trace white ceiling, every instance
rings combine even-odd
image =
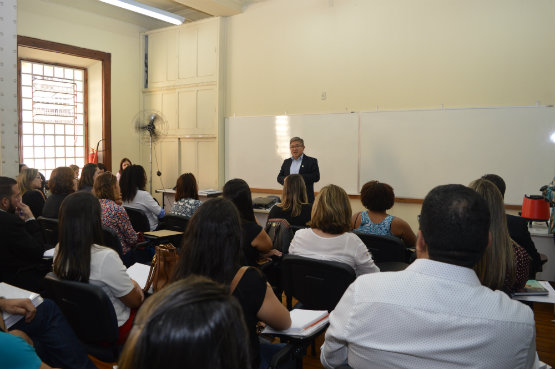
[[[251,3],[263,1],[266,0],[138,0],[139,2],[180,15],[186,18],[185,22],[192,22],[207,18],[214,16],[226,16],[238,14]],[[148,30],[171,26],[171,24],[161,21],[104,3],[98,0],[43,0],[43,1],[61,4],[70,7],[76,8],[83,11],[99,14],[144,27]]]

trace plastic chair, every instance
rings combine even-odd
[[[354,232],[363,242],[371,254],[374,261],[381,271],[396,271],[403,270],[408,266],[409,252],[401,239],[394,237],[377,235],[364,233]]]
[[[87,353],[104,362],[117,362],[119,354],[119,348],[116,344],[118,337],[118,322],[112,303],[106,294],[100,287],[86,283],[62,280],[58,279],[52,272],[45,276],[46,296],[55,301],[85,348]]]
[[[136,208],[125,206],[124,207],[130,219],[133,229],[137,232],[150,232],[150,224],[148,218],[143,210]]]
[[[58,228],[59,224],[58,219],[54,218],[50,218],[39,216],[37,219],[42,231],[44,242],[48,245],[54,247],[58,242]]]

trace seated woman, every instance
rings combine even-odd
[[[41,190],[42,186],[42,179],[37,169],[23,169],[17,178],[18,185],[22,196],[22,202],[29,206],[35,218],[37,218],[42,215],[43,208],[45,203],[45,196]]]
[[[281,256],[281,252],[273,248],[272,242],[269,236],[265,231],[256,221],[254,216],[251,191],[247,183],[241,179],[232,179],[225,184],[223,190],[223,197],[232,201],[239,211],[242,224],[243,235],[242,240],[242,246],[245,260],[243,261],[244,265],[257,266],[257,262],[260,256],[267,257],[274,255]]]
[[[347,194],[341,187],[334,185],[329,185],[322,188],[316,199],[312,211],[311,228],[298,230],[295,234],[289,249],[290,254],[322,260],[327,260],[341,262],[351,266],[355,271],[357,276],[379,271],[365,245],[358,236],[350,232],[351,228],[351,217],[352,213],[350,204]]]
[[[186,368],[239,369],[250,368],[250,359],[247,332],[241,308],[237,300],[230,295],[227,288],[204,277],[192,276],[168,285],[148,299],[138,313],[128,340],[121,354],[118,367],[122,369],[145,369],[156,368],[177,369]]]
[[[184,216],[190,218],[202,203],[199,199],[198,192],[198,187],[196,179],[192,173],[183,173],[178,179],[176,185],[175,202],[172,206],[170,213],[176,215]]]
[[[493,182],[485,179],[479,179],[472,182],[469,187],[473,189],[481,195],[487,202],[490,213],[490,232],[492,239],[491,245],[488,246],[481,259],[474,268],[478,277],[483,285],[488,287],[493,290],[502,290],[508,293],[513,292],[524,287],[528,279],[530,259],[526,251],[511,239],[508,231],[503,198],[500,192]]]
[[[78,181],[72,169],[68,167],[58,167],[52,171],[49,182],[49,189],[51,194],[45,202],[42,216],[50,218],[58,218],[59,209],[63,200],[70,194],[76,191]]]
[[[308,203],[305,183],[303,177],[298,174],[291,174],[285,178],[282,194],[282,202],[274,206],[269,212],[268,219],[279,218],[286,219],[290,225],[301,226],[307,226],[307,224],[310,220],[312,208],[312,204]]]
[[[127,158],[123,158],[120,162],[120,166],[116,176],[118,180],[119,181],[124,170],[128,167],[132,165],[131,161]]]
[[[97,164],[93,163],[87,163],[83,168],[81,172],[81,176],[78,185],[78,191],[84,191],[91,192],[93,187],[94,181],[100,172]]]
[[[131,165],[124,170],[120,179],[119,185],[120,185],[122,201],[124,206],[127,206],[140,209],[144,211],[149,221],[151,231],[154,231],[158,226],[158,219],[164,216],[165,212],[151,195],[149,192],[145,191],[145,188],[147,181],[146,173],[143,167],[139,165]]]
[[[393,236],[400,238],[404,243],[406,247],[414,247],[416,242],[416,236],[407,222],[400,218],[389,215],[386,211],[393,207],[395,198],[393,189],[390,185],[376,181],[371,181],[364,184],[361,190],[361,202],[368,210],[357,213],[353,217],[353,232],[359,232],[380,235]]]
[[[124,208],[115,202],[119,197],[119,185],[115,176],[109,171],[98,176],[94,182],[93,193],[100,201],[102,216],[102,224],[114,230],[117,234],[122,246],[124,264],[128,265],[132,264],[132,260],[126,260],[134,258],[129,253],[138,240],[138,235],[133,228],[128,215]]]
[[[101,208],[98,199],[89,192],[78,192],[68,196],[63,202],[60,210],[59,243],[56,247],[53,266],[54,273],[61,279],[93,284],[101,287],[108,296],[114,307],[118,321],[119,333],[118,343],[123,344],[131,328],[136,309],[142,304],[144,298],[143,291],[135,281],[130,278],[123,263],[118,255],[113,249],[101,246],[102,234]]]
[[[257,321],[262,321],[279,330],[290,328],[291,323],[290,314],[277,298],[262,274],[257,268],[245,267],[241,268],[241,223],[238,211],[231,201],[221,198],[217,198],[206,201],[193,216],[190,221],[183,237],[179,261],[175,271],[174,280],[179,280],[195,274],[207,277],[217,282],[230,286],[231,294],[236,297],[243,310],[243,315],[249,334],[252,368],[258,368],[260,360],[260,346],[256,332]]]

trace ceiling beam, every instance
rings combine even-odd
[[[236,15],[241,13],[242,9],[242,0],[174,0],[174,1],[182,4],[189,7],[208,14],[215,16],[231,16]]]

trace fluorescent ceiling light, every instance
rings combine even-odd
[[[184,23],[185,18],[167,11],[150,6],[133,0],[100,0],[100,1],[145,15],[151,17],[167,22],[177,25]]]

